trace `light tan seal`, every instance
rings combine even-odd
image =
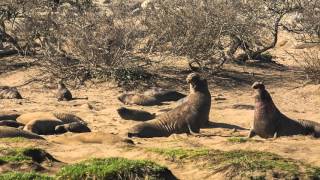
[[[190,92],[187,98],[187,101],[178,106],[172,110],[162,115],[157,119],[146,122],[141,123],[135,126],[128,131],[128,136],[131,137],[135,136],[140,137],[147,137],[145,138],[156,137],[169,136],[174,133],[178,134],[181,133],[190,133],[194,132],[197,133],[200,131],[200,127],[208,123],[209,116],[211,104],[211,96],[208,87],[207,80],[200,77],[200,75],[196,73],[192,73],[187,76],[186,80],[190,87]]]
[[[159,105],[163,104],[157,99],[155,97],[142,94],[136,93],[124,93],[118,96],[118,100],[125,104],[130,105],[134,105],[149,106]]]
[[[8,138],[21,137],[29,139],[44,139],[44,138],[36,134],[30,132],[15,128],[11,127],[4,126],[0,126],[0,138]]]
[[[255,89],[255,106],[253,127],[249,133],[249,137],[253,137],[254,135],[258,135],[263,138],[277,137],[282,136],[289,136],[301,134],[304,135],[312,135],[316,137],[320,137],[320,124],[318,123],[307,120],[294,120],[289,118],[285,115],[277,108],[268,92],[265,88],[264,84],[260,82],[255,82],[252,86],[253,89]]]
[[[55,143],[62,144],[90,144],[94,143],[101,144],[113,144],[122,143],[133,144],[133,143],[130,139],[126,139],[121,137],[117,135],[112,134],[103,132],[89,132],[87,133],[75,134],[69,135],[65,134],[65,135],[55,137],[50,139],[50,141]]]

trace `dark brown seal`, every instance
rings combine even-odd
[[[152,114],[148,112],[140,110],[131,109],[123,107],[121,107],[117,109],[117,111],[121,118],[122,118],[126,120],[144,121],[150,120],[155,118],[155,113],[152,113]]]
[[[0,86],[0,99],[22,99],[22,97],[20,93],[19,92],[16,87],[2,86]]]
[[[58,84],[58,91],[56,96],[57,96],[58,101],[69,101],[73,99],[72,96],[71,92],[66,88],[65,84],[61,81],[59,81]]]
[[[25,125],[14,120],[3,120],[1,121],[0,122],[0,126],[6,126],[13,127],[17,128],[21,126],[23,126]]]
[[[57,134],[61,134],[67,132],[82,133],[87,132],[91,132],[90,128],[86,125],[82,123],[77,122],[73,122],[71,123],[65,124],[56,126],[55,129],[55,133]]]
[[[166,113],[165,113],[158,118],[150,121],[141,123],[135,126],[128,131],[128,136],[131,137],[135,136],[140,137],[156,137],[169,136],[174,133],[178,134],[181,133],[198,133],[201,126],[208,123],[209,116],[211,104],[211,97],[206,79],[201,78],[199,74],[195,73],[191,73],[186,78],[187,82],[190,86],[190,92],[187,101]]]
[[[279,110],[274,103],[270,95],[266,89],[263,83],[259,82],[255,82],[251,87],[256,90],[255,101],[255,107],[253,127],[250,132],[249,137],[253,137],[254,135],[258,135],[263,138],[277,137],[282,136],[289,136],[301,134],[304,135],[313,135],[316,137],[320,137],[320,124],[318,123],[306,120],[294,120],[289,118],[279,111]]]

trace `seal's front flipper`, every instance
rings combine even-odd
[[[247,137],[250,138],[254,137],[256,134],[253,129],[250,129],[250,131]]]

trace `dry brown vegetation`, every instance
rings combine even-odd
[[[20,138],[0,139],[0,149],[8,154],[0,154],[0,169],[14,163],[31,163],[31,158],[22,156],[20,147],[31,147],[42,148],[59,160],[68,164],[64,168],[52,166],[37,172],[28,173],[3,171],[0,179],[52,179],[62,177],[89,178],[115,177],[122,178],[134,177],[138,178],[158,176],[159,172],[170,170],[178,179],[259,179],[284,178],[320,179],[320,169],[319,140],[306,136],[281,137],[276,139],[245,138],[251,125],[254,105],[250,85],[255,81],[264,81],[277,106],[285,114],[295,119],[309,119],[320,123],[319,109],[320,105],[320,50],[320,2],[316,0],[200,0],[110,0],[103,1],[84,0],[0,0],[0,85],[16,86],[24,98],[20,100],[0,100],[0,113],[7,112],[63,111],[76,114],[85,120],[93,132],[112,133],[112,136],[124,136],[128,129],[139,122],[121,119],[115,110],[123,105],[115,97],[127,89],[139,90],[156,85],[160,87],[176,89],[184,93],[189,93],[184,79],[191,71],[199,71],[207,78],[212,98],[212,106],[209,118],[212,126],[200,130],[201,136],[174,135],[162,138],[131,138],[135,145],[126,145],[108,142],[113,138],[97,143],[68,142],[60,144],[55,141],[56,135],[44,136],[47,141],[28,140]],[[81,98],[68,102],[58,102],[53,96],[56,79],[64,80],[74,96]],[[164,103],[163,105],[148,107],[124,105],[132,108],[147,111],[158,115],[176,107],[176,103]],[[67,139],[72,133],[57,136]]]

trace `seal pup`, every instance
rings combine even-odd
[[[158,118],[150,121],[141,123],[129,129],[128,133],[128,137],[143,137],[147,138],[156,137],[165,137],[169,136],[174,133],[178,134],[183,133],[199,133],[201,126],[208,123],[209,116],[211,104],[211,95],[208,88],[207,80],[200,77],[200,75],[196,73],[192,73],[187,76],[186,80],[190,87],[190,90],[187,101],[183,103],[175,108],[163,114]]]
[[[117,111],[120,117],[126,120],[144,121],[147,121],[155,118],[155,113],[152,113],[152,114],[148,112],[140,110],[125,108],[126,107],[121,107],[117,109]]]
[[[260,82],[255,82],[252,86],[253,89],[255,89],[255,105],[253,127],[248,136],[249,138],[258,135],[263,138],[267,138],[283,136],[289,136],[301,134],[304,135],[312,135],[315,137],[320,137],[320,124],[312,121],[306,120],[295,120],[291,119],[282,113],[280,111],[273,102],[272,98],[269,93],[266,89],[264,84]]]
[[[58,83],[58,91],[56,95],[59,102],[60,101],[69,101],[73,99],[72,96],[71,92],[68,90],[62,80],[61,79]]]

